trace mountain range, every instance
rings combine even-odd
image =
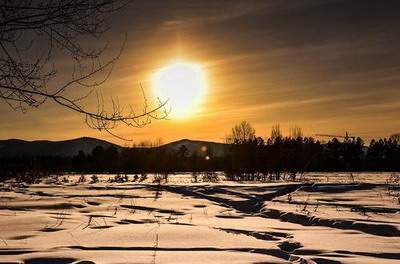
[[[56,156],[71,157],[77,155],[80,150],[89,155],[96,146],[100,146],[107,149],[109,146],[113,146],[120,150],[125,147],[103,140],[89,137],[81,137],[81,138],[59,141],[39,140],[29,141],[18,139],[14,139],[0,140],[0,157],[31,156]],[[160,146],[157,148],[163,148],[169,151],[178,151],[184,146],[188,156],[196,152],[212,153],[215,156],[223,156],[226,150],[227,146],[226,144],[213,142],[183,139]]]

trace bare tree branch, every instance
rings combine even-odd
[[[126,38],[117,55],[107,61],[102,58],[109,43],[96,47],[91,43],[99,43],[98,39],[111,28],[107,21],[108,16],[127,5],[130,0],[0,0],[0,98],[13,109],[25,112],[30,108],[35,108],[39,107],[49,100],[85,116],[85,121],[90,128],[104,131],[116,137],[121,138],[111,131],[120,124],[132,127],[142,127],[154,120],[166,118],[169,112],[165,107],[167,102],[162,102],[158,98],[155,104],[150,105],[141,86],[144,104],[141,112],[137,113],[131,105],[122,107],[117,99],[111,99],[109,104],[105,105],[102,94],[97,89],[108,80],[116,62],[120,57],[125,44]],[[56,77],[60,75],[56,66],[55,56],[60,53],[68,56],[73,66],[70,79],[56,82]],[[97,110],[88,110],[81,101],[92,96],[96,93],[97,103]],[[66,91],[73,91],[74,96],[67,95]]]

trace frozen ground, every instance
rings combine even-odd
[[[376,263],[400,263],[400,206],[395,194],[400,191],[394,184],[389,190],[386,181],[391,174],[334,174],[314,173],[305,175],[302,183],[235,183],[222,181],[218,183],[191,183],[190,175],[171,176],[168,184],[152,184],[152,178],[141,183],[107,183],[108,175],[99,176],[101,182],[92,184],[88,182],[76,184],[79,176],[68,176],[68,182],[61,183],[50,180],[27,186],[7,183],[0,186],[0,263],[78,263],[82,264],[99,263],[304,263],[357,263],[361,264]]]

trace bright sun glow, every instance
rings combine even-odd
[[[171,117],[182,118],[194,113],[198,110],[200,104],[204,96],[206,88],[206,81],[205,74],[201,66],[197,64],[179,62],[167,66],[157,71],[152,78],[156,96],[163,101],[168,99],[168,104],[171,108]]]

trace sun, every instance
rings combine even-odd
[[[194,63],[178,62],[167,66],[158,70],[153,76],[152,80],[156,97],[163,101],[168,100],[167,104],[171,109],[170,117],[177,118],[184,118],[197,112],[204,97],[206,90],[206,79],[204,70],[202,66]]]

